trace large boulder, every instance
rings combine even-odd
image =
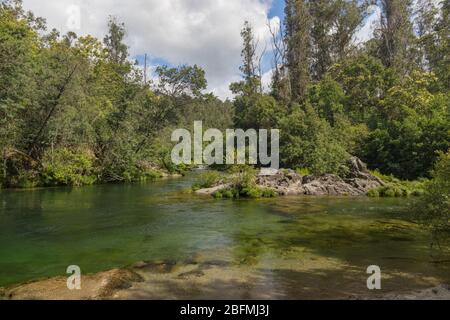
[[[258,177],[257,181],[258,185],[273,189],[280,195],[302,195],[325,196],[329,195],[334,196],[362,196],[367,194],[371,190],[385,185],[383,181],[371,174],[368,170],[366,164],[356,157],[353,157],[346,163],[347,173],[342,177],[332,174],[327,174],[319,176],[315,176],[311,175],[303,177],[292,170],[283,169],[274,171],[262,170]]]
[[[366,194],[371,190],[385,185],[383,181],[369,172],[366,164],[356,157],[353,157],[348,160],[347,164],[348,172],[345,178],[345,182],[350,185]]]
[[[296,173],[292,170],[279,170],[269,175],[260,174],[257,180],[257,184],[263,187],[270,188],[276,191],[280,195],[296,195],[303,194],[302,185],[302,176]]]
[[[331,174],[327,174],[317,177],[307,177],[304,181],[308,183],[302,184],[303,194],[307,195],[322,196],[330,195],[331,196],[359,196],[367,193],[347,183],[340,177],[336,175]]]

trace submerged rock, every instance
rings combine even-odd
[[[63,277],[57,277],[45,280],[28,283],[16,286],[6,290],[4,294],[4,298],[12,300],[91,300],[106,299],[110,297],[117,291],[130,288],[134,284],[144,280],[141,276],[132,270],[122,269],[116,269],[95,274],[82,276],[81,290],[68,290],[67,285],[67,278]]]

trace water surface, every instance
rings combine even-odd
[[[428,234],[408,220],[407,199],[331,198],[293,197],[259,200],[217,200],[207,197],[200,197],[182,192],[192,184],[192,177],[132,185],[106,185],[78,188],[41,189],[28,191],[0,190],[0,287],[26,281],[65,274],[68,265],[79,265],[85,274],[129,265],[139,261],[170,261],[177,264],[188,264],[195,260],[222,260],[230,268],[240,268],[242,276],[259,272],[267,289],[283,285],[285,295],[295,297],[300,294],[289,287],[302,288],[301,283],[326,287],[341,286],[343,282],[356,278],[361,289],[365,289],[366,269],[369,265],[378,265],[388,274],[386,286],[393,290],[428,285],[433,282],[449,283],[450,274],[449,263],[435,263],[430,255]]]

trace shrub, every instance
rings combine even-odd
[[[217,192],[213,194],[214,198],[219,199],[223,198],[230,199],[249,198],[253,199],[266,198],[272,198],[277,195],[275,191],[271,189],[267,188],[257,187],[250,188],[245,188],[240,190],[237,188],[231,188]]]
[[[205,173],[200,174],[195,183],[193,187],[194,190],[204,189],[207,188],[211,188],[221,183],[222,179],[222,177],[218,172],[214,171],[210,171]]]
[[[450,152],[445,153],[440,153],[438,161],[432,174],[433,179],[431,181],[427,182],[423,196],[414,204],[412,209],[416,212],[416,219],[422,224],[431,230],[433,237],[433,243],[435,242],[439,243],[439,239],[443,236],[448,237],[450,230]]]
[[[222,192],[215,192],[213,195],[213,196],[215,199],[219,199],[223,198],[223,196]]]
[[[396,193],[394,189],[391,187],[386,187],[382,189],[380,193],[382,197],[396,197]]]
[[[42,180],[43,185],[48,186],[73,186],[92,185],[97,179],[94,170],[93,164],[95,159],[93,155],[86,151],[75,151],[65,148],[45,153],[43,161]]]
[[[238,194],[237,190],[233,189],[231,189],[223,191],[222,196],[225,198],[229,199],[238,198],[239,192]]]
[[[403,181],[398,179],[391,175],[385,175],[381,173],[377,170],[370,172],[377,177],[384,181],[387,185],[383,187],[377,188],[369,191],[367,195],[370,197],[396,197],[421,196],[423,193],[424,186],[427,180],[424,179],[416,181]]]
[[[302,176],[307,176],[311,175],[311,171],[307,168],[298,168],[297,170],[296,168],[296,173]]]
[[[380,193],[378,187],[377,189],[373,189],[368,192],[367,195],[369,197],[376,198],[380,197]]]
[[[262,197],[262,190],[259,188],[257,187],[253,187],[255,188],[246,188],[242,189],[241,194],[243,196],[248,198],[257,199]]]
[[[275,190],[268,188],[262,188],[262,197],[265,198],[273,198],[277,196],[277,194]]]
[[[19,170],[19,171],[17,176],[12,176],[9,182],[9,186],[15,188],[25,188],[23,189],[33,188],[37,187],[39,184],[38,172],[32,170],[28,171],[24,169]]]

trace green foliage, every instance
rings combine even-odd
[[[310,103],[315,106],[318,111],[320,117],[327,120],[331,125],[331,126],[335,126],[336,122],[336,118],[338,114],[342,114],[344,110],[345,96],[344,91],[340,84],[332,79],[327,75],[323,80],[318,83],[310,88],[308,95]]]
[[[450,152],[444,153],[440,153],[432,175],[433,179],[425,184],[425,192],[418,202],[411,208],[416,212],[416,217],[418,221],[431,230],[434,236],[434,240],[439,241],[440,236],[448,236],[450,231]]]
[[[94,163],[95,159],[93,155],[85,151],[73,151],[65,148],[47,152],[42,163],[43,167],[41,175],[42,177],[42,184],[46,186],[75,186],[90,185],[96,182],[97,178],[95,174]]]
[[[249,165],[236,165],[229,168],[230,181],[234,187],[240,191],[247,188],[251,188],[256,187],[257,170],[253,167]]]
[[[414,67],[414,53],[413,45],[415,40],[413,26],[411,17],[413,8],[412,7],[413,1],[407,0],[381,0],[381,23],[380,27],[377,31],[375,40],[377,43],[376,55],[380,57],[385,66],[395,69],[398,73],[402,75],[406,73]]]
[[[400,197],[404,197],[408,196],[408,193],[406,189],[404,189],[394,186],[387,186],[385,187],[380,187],[380,188],[369,191],[368,196],[371,197],[385,197],[389,198]]]
[[[239,96],[234,100],[235,112],[235,124],[237,128],[246,129],[268,129],[276,128],[281,118],[286,113],[286,109],[279,105],[273,97],[267,95],[256,94],[249,96],[245,95]]]
[[[197,178],[195,184],[193,185],[193,189],[196,190],[208,188],[211,188],[218,185],[219,184],[223,181],[223,179],[222,175],[215,171],[208,171],[208,172],[200,174]]]
[[[380,100],[393,81],[391,72],[384,67],[380,60],[370,56],[363,54],[355,57],[351,56],[340,61],[333,66],[330,71],[330,75],[342,86],[345,94],[344,111],[354,123],[368,122],[376,111]]]
[[[367,194],[367,196],[372,198],[376,198],[380,197],[380,191],[377,189],[374,189],[370,190]]]
[[[180,97],[184,95],[199,97],[202,91],[208,86],[205,77],[205,71],[196,65],[192,66],[185,65],[177,68],[170,68],[166,66],[158,67],[156,70],[159,80],[158,88],[159,92],[171,97]]]
[[[228,127],[233,117],[230,103],[224,103],[211,95],[202,95],[207,85],[204,72],[199,66],[183,66],[175,68],[161,67],[157,70],[158,86],[144,84],[142,71],[130,61],[125,40],[126,32],[125,25],[112,16],[108,24],[108,32],[102,41],[91,36],[79,37],[71,32],[63,36],[55,30],[46,34],[44,21],[23,10],[20,1],[2,1],[0,7],[0,149],[4,155],[1,185],[11,187],[37,185],[79,185],[91,183],[141,181],[161,176],[161,169],[175,174],[190,169],[185,166],[174,166],[170,159],[170,133],[173,127],[181,127],[187,119],[199,120],[204,117],[214,127]],[[90,154],[95,159],[88,170],[81,156]],[[49,161],[49,154],[53,154],[53,160]],[[72,154],[60,150],[71,150]]]
[[[266,188],[254,186],[255,187],[248,187],[240,189],[236,187],[227,189],[214,193],[213,197],[217,199],[233,199],[248,198],[252,199],[269,198],[273,198],[277,196],[277,193],[273,190],[269,188]]]
[[[427,177],[437,159],[437,152],[446,152],[450,147],[450,115],[448,34],[450,6],[446,0],[439,9],[422,3],[416,15],[417,33],[411,32],[412,14],[408,3],[400,1],[381,1],[382,22],[373,39],[357,50],[352,40],[372,1],[298,1],[290,0],[286,2],[285,33],[275,35],[275,67],[272,95],[263,93],[252,27],[247,23],[243,30],[243,81],[230,85],[236,96],[233,102],[222,102],[211,94],[203,94],[207,84],[204,71],[198,66],[158,67],[156,86],[144,82],[142,70],[131,63],[125,41],[126,27],[114,17],[110,17],[108,32],[102,41],[90,36],[79,37],[71,32],[63,36],[56,30],[46,32],[44,20],[22,10],[21,1],[2,1],[0,7],[0,147],[3,163],[1,184],[8,187],[63,184],[76,185],[92,183],[92,176],[98,182],[121,182],[146,180],[160,176],[160,168],[171,173],[179,173],[191,168],[173,165],[170,158],[171,143],[168,138],[173,128],[188,127],[196,120],[203,120],[206,127],[224,129],[234,127],[245,129],[281,129],[281,162],[284,167],[303,168],[312,174],[339,173],[349,154],[362,158],[371,167],[404,180]],[[254,183],[247,169],[234,174],[239,195],[245,189],[244,195],[257,195],[261,190],[253,190]],[[420,194],[422,188],[391,181],[392,187],[382,190],[373,191],[373,195]],[[82,158],[92,154],[92,163],[88,164]]]
[[[281,159],[284,166],[293,168],[297,167],[308,168],[313,174],[334,173],[338,173],[342,165],[349,156],[344,147],[334,136],[333,131],[329,123],[325,120],[320,118],[313,108],[307,104],[304,111],[298,107],[293,111],[293,113],[282,120],[280,125],[281,133]]]
[[[297,173],[302,176],[307,176],[311,175],[311,171],[307,168],[298,168],[297,170],[296,168],[296,173]]]
[[[379,178],[386,183],[386,186],[370,190],[367,195],[370,197],[410,197],[408,196],[418,197],[422,195],[426,186],[426,180],[410,181],[403,181],[396,178],[392,175],[385,175],[381,173],[377,170],[371,172],[373,175]]]
[[[432,75],[424,73],[416,73],[407,77],[403,86],[395,86],[388,90],[386,97],[379,103],[378,123],[363,146],[362,157],[370,166],[404,179],[415,179],[419,177],[428,177],[433,165],[437,158],[436,151],[446,151],[450,146],[450,140],[449,136],[450,128],[450,96],[439,93],[434,93],[436,82],[436,78]]]
[[[278,194],[273,190],[269,188],[261,187],[256,184],[257,171],[252,166],[244,165],[230,166],[226,176],[223,176],[218,173],[211,172],[205,175],[200,181],[204,182],[203,187],[208,188],[223,183],[228,183],[232,185],[230,187],[212,194],[217,199],[223,199],[221,198],[229,199],[250,198],[254,199],[275,197]],[[198,188],[200,183],[196,183],[194,188]]]

